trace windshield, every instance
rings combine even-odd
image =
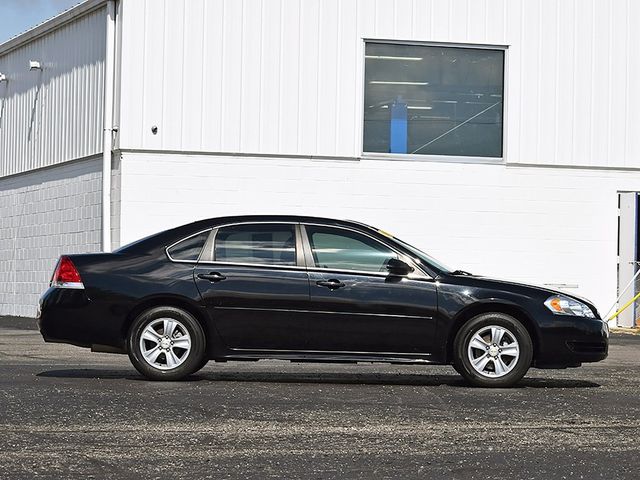
[[[396,237],[392,237],[394,241],[398,243],[410,251],[420,259],[429,264],[433,266],[444,273],[449,273],[452,271],[450,268],[434,258],[415,247],[403,241]]]

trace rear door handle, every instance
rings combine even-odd
[[[315,283],[319,286],[321,286],[329,288],[330,290],[334,290],[345,286],[345,283],[342,282],[336,279],[331,279],[329,280],[324,280],[318,281]]]
[[[221,281],[226,279],[227,278],[223,275],[217,272],[211,272],[209,273],[205,273],[197,274],[197,277],[204,280],[207,280],[213,283]]]

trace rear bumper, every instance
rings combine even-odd
[[[40,332],[46,342],[67,343],[84,347],[90,347],[93,334],[87,324],[91,303],[85,291],[80,289],[68,289],[51,287],[40,297],[37,321]]]
[[[88,348],[97,345],[109,346],[119,348],[123,347],[123,339],[120,332],[121,326],[120,322],[108,321],[105,317],[104,308],[92,301],[85,289],[69,289],[51,287],[40,297],[37,322],[41,335],[46,342],[65,343]]]
[[[602,361],[608,356],[609,325],[599,319],[553,315],[541,322],[539,346],[534,366],[541,368],[557,368],[576,367],[584,363]]]

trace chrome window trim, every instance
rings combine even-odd
[[[270,269],[289,270],[295,270],[322,273],[330,273],[349,274],[360,275],[377,276],[383,278],[389,276],[389,273],[354,270],[324,269],[315,267],[293,266],[269,264],[261,264],[218,261],[199,261],[197,265],[217,265],[233,267],[233,266]],[[433,278],[423,273],[421,269],[416,268],[417,275],[413,272],[405,277],[414,280],[434,280]],[[188,262],[192,263],[196,262]]]
[[[203,261],[203,257],[205,257],[207,253],[207,249],[211,249],[209,257],[212,261],[214,257],[215,239],[219,228],[213,228],[203,247],[203,248],[197,260],[197,264]]]
[[[308,269],[305,266],[289,265],[263,264],[253,263],[231,262],[219,261],[214,260],[212,261],[202,261],[198,262],[198,265],[213,265],[230,266],[234,266],[271,269],[281,269],[289,270],[291,269],[305,271]]]
[[[237,266],[266,268],[304,270],[312,272],[326,272],[346,274],[356,274],[385,277],[390,274],[383,272],[378,272],[332,269],[325,269],[316,267],[311,252],[305,225],[342,229],[366,236],[392,250],[413,267],[415,271],[405,277],[411,279],[434,280],[436,278],[432,276],[413,259],[393,246],[361,230],[345,226],[314,222],[280,221],[242,221],[222,224],[207,228],[192,234],[173,243],[165,248],[165,253],[171,262],[178,263],[210,265]],[[170,248],[183,241],[205,232],[215,230],[216,235],[220,228],[239,225],[265,225],[263,224],[288,225],[294,225],[296,236],[296,248],[302,243],[304,265],[282,265],[216,261],[215,259],[210,261],[194,260],[177,260],[172,258],[168,252]],[[301,259],[296,251],[296,262]],[[203,247],[203,251],[209,241],[209,238]],[[215,248],[215,242],[212,247]]]
[[[296,259],[296,266],[302,267],[306,269],[307,265],[305,257],[304,249],[303,234],[302,226],[298,222],[295,226],[295,231],[296,239],[295,237]]]
[[[314,259],[305,225],[305,224],[300,223],[300,229],[303,246],[303,251],[305,263],[308,271],[315,271],[316,268]]]
[[[178,244],[191,238],[210,231],[214,228],[210,227],[187,236],[171,244],[165,248],[165,253],[168,258],[171,262],[178,263],[191,263],[196,264],[198,261],[198,259],[194,260],[181,260],[175,259],[170,255],[169,250]],[[200,257],[208,240],[206,239],[198,258]]]
[[[307,268],[307,271],[318,273],[332,273],[344,275],[354,274],[355,275],[360,275],[375,276],[383,278],[389,277],[390,273],[386,272],[375,272],[359,270],[353,270],[327,269],[316,267]],[[407,275],[403,275],[403,277],[413,280],[435,280],[416,267],[414,271]]]
[[[414,268],[413,272],[405,277],[415,279],[435,279],[429,273],[419,266],[417,262],[406,254],[400,251],[394,246],[387,243],[363,231],[348,227],[342,226],[330,225],[319,223],[305,222],[300,224],[303,233],[305,246],[305,258],[307,262],[307,270],[315,272],[328,272],[346,274],[352,273],[357,274],[363,274],[375,276],[387,277],[390,273],[354,270],[338,269],[327,269],[315,266],[308,234],[305,227],[306,225],[313,226],[318,226],[328,228],[333,228],[350,231],[365,236],[389,249],[398,255],[400,259],[404,261]]]

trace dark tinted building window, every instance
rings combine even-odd
[[[197,260],[204,245],[211,231],[207,231],[189,238],[188,238],[180,242],[168,249],[169,254],[173,260],[195,261]]]
[[[367,43],[365,61],[364,151],[405,154],[489,157],[502,157],[504,51],[495,49]]]
[[[296,265],[295,234],[294,225],[287,225],[257,224],[255,225],[241,225],[225,227],[219,229],[215,238],[215,246],[214,257],[215,261],[255,264],[284,265]]]

